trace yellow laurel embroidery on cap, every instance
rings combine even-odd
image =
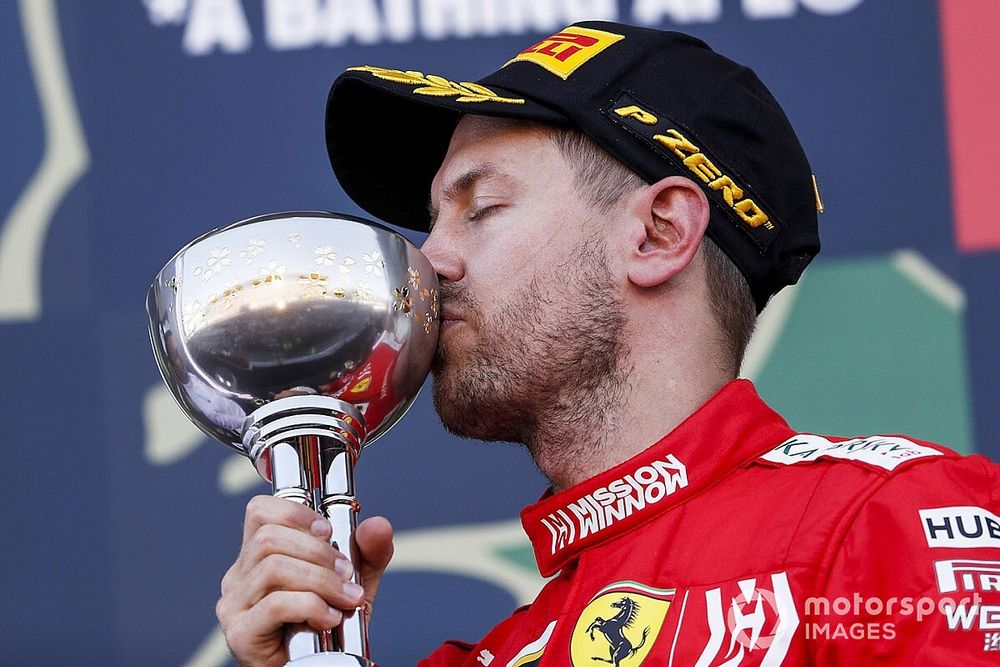
[[[377,78],[390,81],[396,83],[417,86],[412,92],[416,94],[443,97],[455,97],[455,101],[470,103],[492,102],[512,104],[525,104],[525,99],[503,97],[486,87],[472,82],[454,82],[433,74],[427,75],[418,71],[406,71],[369,66],[349,67],[347,71],[359,71],[368,73]]]
[[[566,79],[578,68],[601,52],[620,40],[624,39],[624,35],[578,26],[570,26],[528,48],[504,64],[504,68],[514,62],[531,62],[538,65],[562,78]]]
[[[618,108],[613,111],[623,117],[630,117],[645,125],[655,125],[658,121],[657,117],[635,105],[632,105]]]

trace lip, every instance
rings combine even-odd
[[[465,321],[463,317],[457,313],[446,310],[442,312],[440,319],[440,325],[442,332],[448,331],[459,325],[464,323]]]

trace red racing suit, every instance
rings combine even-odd
[[[541,574],[552,577],[532,604],[516,611],[475,645],[448,641],[418,667],[640,667],[730,667],[792,665],[1000,665],[1000,467],[981,456],[962,456],[939,446],[901,436],[876,436],[848,439],[796,433],[758,397],[750,382],[733,381],[664,438],[634,458],[572,488],[547,496],[521,513]]]

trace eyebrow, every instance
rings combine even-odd
[[[485,163],[469,169],[460,175],[444,188],[441,200],[448,201],[456,199],[467,193],[480,181],[500,174],[493,164]],[[429,198],[428,203],[428,211],[430,219],[429,230],[433,229],[439,212],[438,208],[434,207]]]

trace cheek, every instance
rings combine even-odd
[[[511,292],[514,286],[526,284],[531,278],[545,274],[555,267],[565,263],[573,249],[578,247],[580,235],[579,222],[573,214],[560,207],[557,198],[539,197],[532,203],[526,202],[478,227],[467,237],[466,271],[471,283],[489,285]]]
[[[500,236],[489,234],[485,231],[481,234],[474,235],[470,238],[469,251],[465,257],[466,275],[470,284],[477,286],[503,285],[530,271],[535,260],[532,245],[522,234],[513,233]]]

